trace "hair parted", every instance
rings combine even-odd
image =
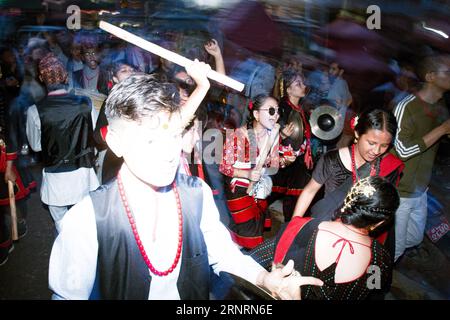
[[[280,86],[280,91],[281,97],[287,96],[287,90],[294,82],[297,77],[300,77],[304,83],[304,79],[302,74],[301,74],[297,71],[293,69],[287,69],[282,72],[282,74]]]
[[[382,131],[386,131],[392,135],[392,142],[396,136],[397,128],[397,122],[395,117],[392,112],[380,109],[372,109],[364,112],[359,116],[354,130],[358,133],[359,137],[368,132],[368,130],[373,129]]]
[[[172,113],[179,110],[179,102],[180,100],[178,91],[175,85],[170,83],[162,83],[151,75],[141,73],[132,75],[113,87],[106,101],[105,111],[108,121],[117,118],[127,119],[136,121],[141,119],[146,116],[162,111],[166,111]]]

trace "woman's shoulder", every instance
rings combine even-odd
[[[345,154],[344,155],[345,150],[341,149],[334,149],[327,152],[323,155],[323,160],[327,162],[338,163],[342,163],[342,160]]]

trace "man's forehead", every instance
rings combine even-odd
[[[148,133],[151,134],[157,134],[166,135],[179,134],[183,129],[182,125],[181,116],[178,112],[171,113],[167,112],[159,112],[143,117],[140,121],[124,120],[121,121],[126,121],[125,125],[135,129],[144,134]]]

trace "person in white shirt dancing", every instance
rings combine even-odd
[[[323,284],[318,279],[302,277],[293,271],[293,263],[268,273],[253,260],[241,253],[220,221],[210,188],[198,178],[178,173],[183,127],[187,124],[211,85],[205,76],[211,67],[197,61],[187,67],[188,73],[198,85],[181,110],[179,106],[179,95],[174,85],[160,82],[150,75],[136,74],[114,86],[106,102],[106,113],[109,125],[106,141],[115,154],[125,159],[116,179],[93,192],[70,210],[64,218],[61,231],[53,246],[49,269],[49,283],[55,298],[72,299],[86,299],[90,297],[94,282],[98,282],[99,296],[103,299],[208,299],[209,271],[211,265],[215,273],[226,271],[242,277],[254,284],[263,286],[281,298],[300,298],[300,284]]]

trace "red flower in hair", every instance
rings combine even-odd
[[[357,123],[358,125],[358,121],[359,117],[358,116],[354,116],[350,121],[350,128],[351,126],[352,130],[355,130]]]
[[[249,102],[248,108],[250,109],[248,110],[251,110],[253,109],[253,103],[251,99]]]

